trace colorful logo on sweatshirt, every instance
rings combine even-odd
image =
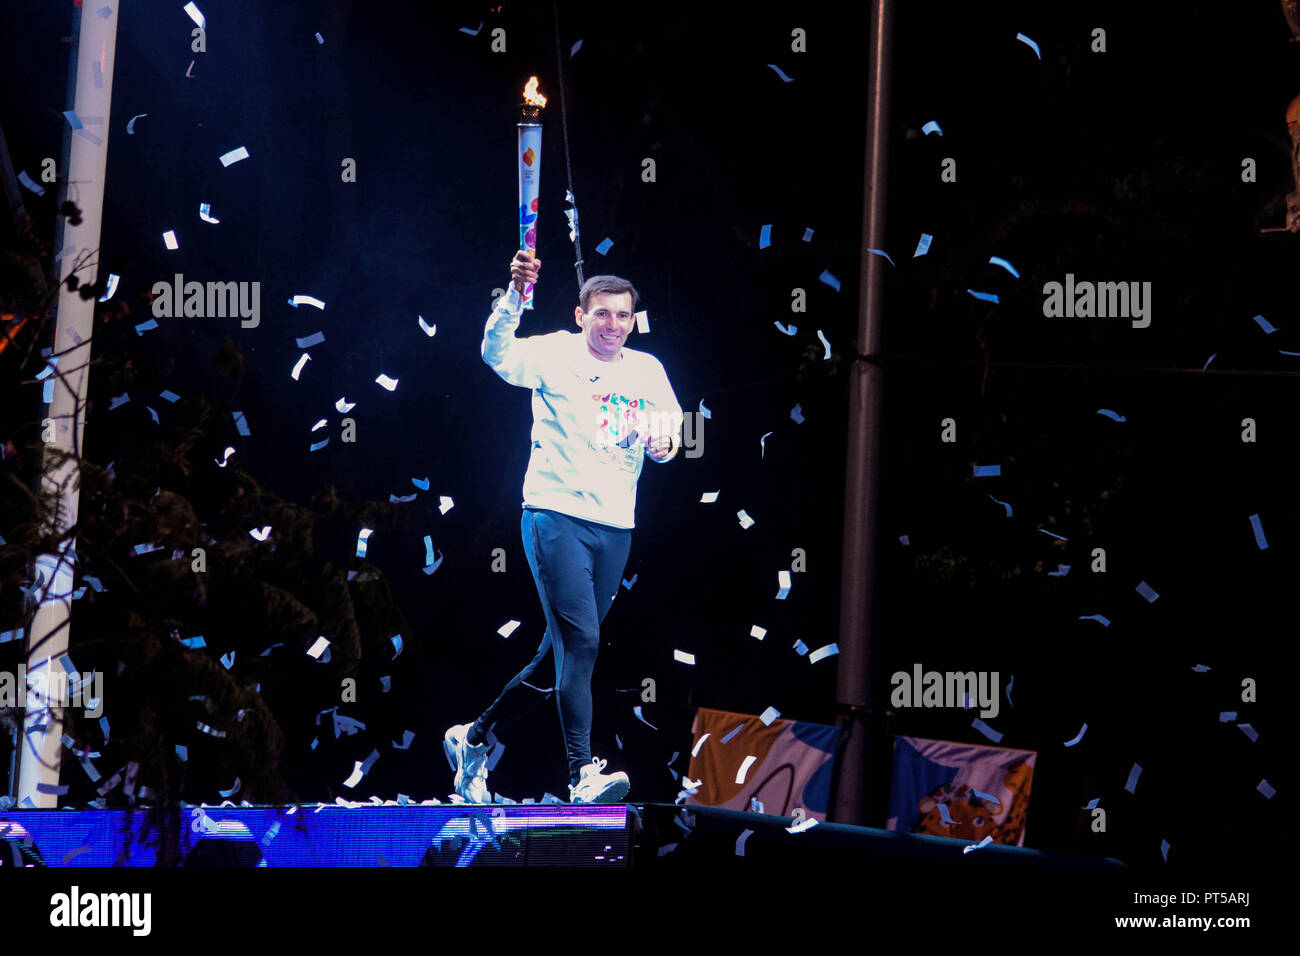
[[[611,463],[630,473],[635,473],[640,463],[644,448],[644,440],[640,430],[646,423],[645,400],[628,397],[617,393],[591,394],[594,410],[595,437],[592,443],[593,449]]]

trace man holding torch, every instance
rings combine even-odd
[[[580,332],[561,331],[521,338],[514,336],[524,309],[524,292],[537,282],[541,263],[530,250],[520,250],[510,264],[512,285],[495,303],[480,350],[484,361],[509,384],[532,389],[532,453],[523,484],[522,537],[548,627],[536,655],[474,722],[451,727],[444,736],[444,748],[455,772],[454,791],[470,803],[488,803],[487,777],[488,733],[502,732],[541,702],[542,695],[525,683],[549,651],[555,656],[555,689],[570,778],[570,803],[608,803],[622,801],[631,786],[625,772],[603,773],[607,761],[591,757],[592,675],[603,621],[615,597],[630,550],[637,484],[645,455],[660,463],[672,459],[679,449],[682,412],[661,363],[653,355],[622,346],[634,325],[638,293],[629,281],[609,274],[590,277],[582,286],[574,316]]]

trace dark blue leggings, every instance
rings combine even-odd
[[[591,680],[598,648],[600,627],[612,603],[630,552],[631,530],[602,525],[549,510],[525,507],[520,521],[524,547],[544,611],[547,627],[538,651],[530,663],[506,685],[497,700],[475,721],[476,736],[503,732],[536,707],[548,693],[525,683],[547,654],[554,651],[558,711],[569,765],[570,783],[577,784],[581,767],[591,762],[590,735],[592,716]]]

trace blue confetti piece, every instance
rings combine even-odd
[[[931,234],[922,233],[919,240],[915,251],[913,257],[919,257],[927,254],[933,239]]]
[[[744,725],[743,723],[738,725],[731,731],[727,735],[722,738],[721,743],[725,744],[730,741],[733,737],[743,729]]]
[[[638,575],[639,574],[634,574],[632,579],[623,579],[622,584],[626,589],[630,590],[635,585]]]
[[[995,304],[999,304],[999,297],[995,294],[975,291],[967,288],[967,292],[977,299],[984,301],[988,301]]]
[[[1279,349],[1279,354],[1287,356],[1295,357],[1300,356],[1300,352],[1295,352],[1287,351]]]
[[[1072,747],[1078,744],[1083,738],[1086,733],[1088,726],[1086,721],[1076,736],[1072,739],[1064,743],[1065,748]]]
[[[797,330],[797,326],[792,325],[786,326],[777,320],[774,324],[782,333],[788,336],[792,336],[796,334]]]
[[[308,336],[296,338],[296,343],[299,348],[306,348],[325,342],[325,337],[323,331],[319,331]]]
[[[1005,689],[1004,694],[1009,704],[1014,707],[1014,705],[1011,700],[1011,693],[1014,682],[1015,676],[1013,673],[1007,686]]]
[[[977,718],[973,721],[971,726],[992,741],[996,743],[1002,740],[1003,734],[995,730],[981,719]]]
[[[395,648],[394,660],[398,656],[399,656],[403,649],[403,641],[401,635],[397,634],[390,639]]]
[[[1192,670],[1199,673],[1209,672],[1211,668],[1205,665],[1193,665]]]
[[[156,320],[151,318],[145,322],[135,325],[135,330],[141,337],[145,331],[156,329],[160,326]]]
[[[829,270],[825,270],[819,277],[819,280],[831,287],[835,290],[840,291],[841,287],[841,283]]]
[[[1048,572],[1048,576],[1061,577],[1067,576],[1071,566],[1063,564],[1058,564],[1058,569],[1054,572]]]
[[[181,644],[189,648],[197,649],[206,647],[206,642],[204,636],[197,636],[195,637],[187,638],[180,641]]]
[[[1000,257],[994,256],[990,258],[989,263],[1003,267],[1016,278],[1020,278],[1020,274],[1012,265],[1009,261]]]
[[[1001,465],[973,465],[973,477],[992,477],[1001,475]]]
[[[982,792],[976,789],[972,788],[972,791],[975,796],[987,802],[996,804],[1000,804],[1000,800],[996,796]]]
[[[25,628],[19,628],[17,629],[0,632],[0,644],[23,639],[25,635]]]
[[[607,237],[596,246],[596,250],[600,255],[605,255],[612,246],[614,244],[612,240]]]
[[[1143,769],[1139,764],[1135,763],[1131,770],[1124,788],[1127,792],[1134,793],[1138,779]]]
[[[113,410],[130,401],[129,394],[124,392],[122,395],[113,397],[110,402],[109,410]]]
[[[868,249],[867,252],[884,257],[892,266],[895,265],[892,259],[885,251],[877,249]]]
[[[45,404],[51,404],[54,396],[54,379],[45,381],[42,387],[42,402]]]
[[[1260,550],[1266,550],[1269,546],[1264,534],[1258,513],[1252,515],[1249,519],[1254,533],[1257,544]]]
[[[84,129],[83,124],[74,110],[68,110],[63,112],[65,118],[73,130]]]
[[[1082,808],[1090,810],[1096,809],[1100,802],[1100,798],[1094,798]]]
[[[1207,370],[1211,362],[1217,357],[1217,353],[1213,353],[1207,360],[1205,364],[1202,369],[1202,371]]]
[[[1277,330],[1264,316],[1260,315],[1254,316],[1254,320],[1266,334],[1271,334]]]
[[[1039,530],[1040,532],[1059,540],[1068,541],[1068,538],[1040,528]]]
[[[483,22],[480,22],[479,26],[473,29],[465,27],[459,28],[459,32],[465,33],[470,36],[477,36],[483,26]],[[314,743],[313,748],[314,750]]]
[[[802,238],[802,241],[807,242],[811,242],[814,234],[814,230],[810,227],[806,227],[805,231]]]
[[[929,121],[922,126],[922,131],[927,136],[934,132],[942,137],[943,134],[942,130],[936,121]]]
[[[1152,603],[1160,596],[1144,581],[1140,581],[1136,588],[1137,592],[1149,602]]]
[[[989,497],[996,503],[1002,505],[1005,509],[1005,516],[1010,518],[1013,514],[1012,505],[1008,503],[994,498],[990,493]]]
[[[412,478],[412,484],[421,490],[426,491],[429,489],[430,482],[427,478],[423,480]]]
[[[155,423],[160,425],[160,420],[157,412],[150,406],[146,406],[146,408]]]
[[[1111,410],[1102,408],[1097,410],[1097,414],[1107,417],[1117,422],[1125,422],[1127,418]]]
[[[1096,615],[1080,616],[1078,620],[1091,620],[1099,622],[1104,626],[1109,627],[1110,623],[1109,619],[1100,614],[1094,614]]]
[[[943,803],[939,803],[938,808],[942,821],[947,824],[952,825],[954,822],[948,810],[947,805]]]
[[[765,224],[760,228],[759,247],[761,249],[768,248],[771,244],[771,224]]]
[[[1167,863],[1168,856],[1168,852],[1171,846],[1167,840],[1162,839],[1161,844],[1161,851],[1163,860]]]
[[[162,391],[159,396],[170,403],[174,403],[179,400],[180,396],[169,390]]]
[[[244,414],[240,411],[233,411],[232,416],[237,428],[239,435],[248,437],[252,435],[247,424]]]
[[[1033,40],[1022,33],[1017,33],[1016,39],[1028,45],[1035,53],[1038,59],[1041,61],[1041,52],[1037,43]]]
[[[1222,712],[1219,715],[1219,720],[1221,723],[1232,722],[1236,721],[1238,713],[1234,711]]]
[[[311,444],[309,450],[311,453],[328,445],[330,441],[329,436],[321,441]]]
[[[788,83],[793,82],[792,78],[787,75],[778,67],[774,64],[766,64],[776,72],[783,82]]]

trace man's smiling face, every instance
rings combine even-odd
[[[585,312],[581,307],[575,308],[575,318],[579,327],[583,329],[588,351],[597,359],[612,362],[618,359],[621,349],[635,322],[632,312],[632,295],[628,293],[597,293],[590,296],[589,306],[591,310]]]

